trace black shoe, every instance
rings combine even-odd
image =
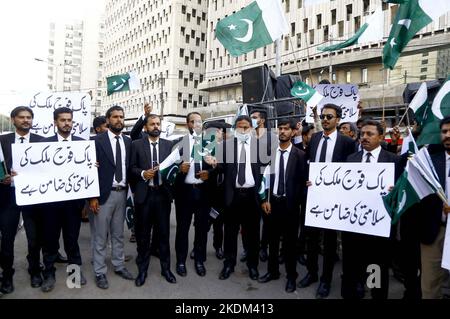
[[[229,278],[231,274],[232,273],[234,272],[234,268],[229,266],[224,266],[224,267],[221,272],[219,276],[220,281],[221,280],[224,280]]]
[[[57,257],[55,261],[57,263],[68,263],[68,259],[58,252]]]
[[[204,276],[206,275],[206,270],[204,264],[201,262],[195,262],[195,269],[198,275],[203,277]]]
[[[330,292],[330,284],[322,282],[319,285],[319,286],[316,293],[316,299],[322,299],[327,298]]]
[[[291,279],[288,279],[286,284],[285,291],[289,293],[291,293],[295,291],[296,289],[296,284],[295,280]]]
[[[258,280],[259,276],[259,272],[258,272],[257,268],[249,267],[249,275],[250,279],[254,280]]]
[[[247,252],[245,249],[241,254],[240,261],[242,262],[246,262],[247,260]]]
[[[216,250],[216,255],[217,259],[222,260],[224,257],[224,253],[222,249],[223,248],[219,248],[217,249]]]
[[[147,275],[147,273],[145,272],[139,272],[137,278],[135,280],[135,285],[138,287],[142,286],[143,285],[144,285]]]
[[[265,248],[261,248],[259,254],[259,258],[261,262],[266,262],[268,258],[267,249]]]
[[[122,269],[118,271],[115,271],[115,275],[116,274],[123,278],[124,279],[129,280],[133,280],[135,279],[131,273],[125,268]]]
[[[55,283],[56,283],[55,276],[53,275],[49,275],[51,276],[45,277],[43,282],[41,286],[41,291],[44,292],[49,292],[54,289]]]
[[[260,283],[266,283],[272,280],[278,280],[280,276],[280,274],[274,274],[270,272],[268,272],[263,276],[258,279],[259,284]]]
[[[318,277],[317,274],[313,275],[309,273],[307,273],[307,274],[304,278],[299,281],[298,286],[300,288],[305,288],[318,281]]]
[[[190,254],[190,259],[192,259],[193,260],[195,256],[194,253],[194,249],[193,249]]]
[[[14,291],[14,287],[12,278],[3,278],[2,281],[2,285],[1,283],[0,289],[1,293],[5,294],[9,294],[13,292]]]
[[[169,270],[162,270],[161,273],[161,275],[165,278],[167,282],[172,283],[176,283],[176,279],[173,273]]]
[[[184,264],[177,264],[176,266],[176,270],[177,274],[183,277],[185,277],[187,274],[186,265]]]
[[[304,255],[305,254],[300,254],[298,257],[298,263],[304,266],[306,265],[306,259]]]
[[[35,274],[31,275],[30,279],[31,287],[34,288],[38,288],[42,286],[43,280],[41,274],[39,273],[40,274]]]
[[[98,288],[104,289],[108,289],[109,287],[109,286],[106,275],[104,274],[100,274],[102,275],[96,275],[96,284]]]

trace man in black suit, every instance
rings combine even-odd
[[[150,260],[150,237],[153,229],[158,228],[159,232],[159,246],[161,270],[161,274],[170,283],[176,283],[176,279],[170,270],[170,248],[169,244],[170,224],[170,216],[172,197],[167,181],[163,180],[158,168],[160,163],[164,161],[171,153],[172,149],[172,142],[159,138],[161,131],[160,129],[161,121],[157,115],[151,114],[145,118],[144,123],[147,135],[141,139],[132,142],[131,168],[131,173],[135,191],[135,230],[136,234],[138,255],[136,259],[139,273],[135,281],[136,286],[142,286],[145,282]]]
[[[346,158],[355,151],[355,144],[353,140],[346,136],[344,136],[337,131],[337,126],[343,113],[339,106],[332,104],[326,104],[323,108],[320,116],[323,132],[319,132],[314,134],[311,139],[308,152],[310,162],[345,162]],[[335,259],[337,246],[337,231],[312,227],[305,227],[307,239],[307,266],[308,272],[306,276],[299,282],[298,286],[302,288],[307,287],[318,280],[318,267],[319,239],[321,231],[323,231],[323,262],[322,275],[320,279],[320,283],[316,294],[316,298],[326,298],[329,294],[333,273]]]
[[[176,217],[177,223],[176,232],[175,247],[177,259],[176,271],[181,276],[187,276],[186,264],[185,266],[188,253],[188,236],[193,214],[194,216],[195,235],[194,240],[194,264],[196,272],[199,276],[205,276],[206,272],[204,264],[206,260],[206,254],[207,238],[210,208],[209,187],[209,176],[212,171],[211,166],[205,162],[203,155],[203,150],[202,119],[199,113],[195,112],[191,112],[186,117],[186,121],[189,133],[177,143],[182,148],[180,152],[182,157],[183,162],[180,166],[180,172],[177,176],[175,183],[175,195]]]
[[[100,197],[96,198],[90,199],[90,208],[95,215],[94,219],[95,233],[90,235],[94,236],[94,271],[96,278],[96,286],[102,289],[107,289],[109,286],[106,275],[107,269],[106,262],[108,233],[110,235],[112,246],[112,252],[111,261],[114,267],[114,272],[119,276],[127,280],[135,280],[129,271],[125,268],[124,253],[124,226],[126,207],[131,148],[131,139],[121,133],[124,127],[124,109],[118,105],[110,107],[106,113],[106,117],[108,125],[108,131],[97,136],[95,140],[97,161],[99,162],[99,167],[98,171],[99,179]]]
[[[34,116],[31,108],[19,106],[12,110],[10,117],[16,132],[0,136],[0,141],[5,159],[5,163],[8,174],[4,180],[0,181],[0,228],[1,236],[0,259],[0,265],[3,270],[3,276],[1,284],[0,291],[6,294],[12,293],[14,289],[13,281],[14,267],[13,269],[14,255],[14,242],[20,218],[20,210],[22,213],[28,244],[28,253],[27,257],[29,265],[28,270],[31,277],[31,287],[39,287],[42,283],[40,264],[40,256],[42,245],[42,237],[43,233],[42,224],[42,214],[37,205],[18,207],[15,198],[15,190],[13,182],[12,161],[12,144],[17,143],[30,143],[37,142],[43,138],[38,135],[30,133]]]
[[[421,201],[419,217],[421,248],[421,262],[422,266],[421,275],[422,297],[425,299],[443,299],[442,287],[448,284],[449,276],[449,271],[441,267],[442,258],[448,215],[450,208],[448,204],[444,204],[435,193],[426,197]],[[450,117],[446,116],[440,123],[441,138],[443,150],[437,152],[430,155],[441,185],[445,192],[447,198],[450,198],[450,133]]]
[[[258,160],[257,145],[252,134],[252,123],[250,117],[244,115],[237,118],[235,124],[235,138],[226,141],[227,153],[224,163],[218,165],[218,169],[223,170],[225,178],[225,205],[226,209],[224,218],[224,253],[225,255],[224,266],[218,278],[224,280],[228,278],[234,270],[236,264],[237,250],[237,239],[240,226],[247,237],[248,243],[247,266],[249,270],[249,277],[253,280],[257,280],[259,276],[258,269],[259,236],[261,212],[259,205],[258,190],[261,183],[261,165]]]
[[[342,288],[341,292],[344,299],[359,299],[364,297],[364,288],[367,266],[373,264],[379,265],[381,273],[381,287],[377,288],[372,288],[371,294],[373,299],[387,299],[388,295],[389,279],[389,267],[391,258],[392,242],[389,238],[382,237],[349,232],[342,232],[343,262],[342,260],[343,273]],[[382,126],[379,122],[372,120],[368,120],[362,123],[360,134],[360,140],[363,150],[355,153],[348,156],[347,162],[368,163],[395,163],[395,175],[396,179],[402,173],[401,161],[401,157],[383,149],[381,145],[384,139],[384,130]]]
[[[304,152],[292,146],[291,139],[294,133],[295,123],[289,120],[280,120],[278,123],[279,146],[272,158],[273,165],[271,169],[269,193],[266,200],[262,204],[262,208],[267,217],[266,222],[267,222],[269,242],[269,251],[268,272],[263,276],[259,278],[259,282],[264,283],[279,278],[280,274],[278,261],[280,238],[283,237],[283,246],[287,276],[286,291],[290,293],[295,291],[297,274],[296,269],[296,243],[298,235],[299,220],[300,214],[300,203],[306,186],[307,174],[306,157]]]
[[[43,257],[45,269],[44,270],[44,281],[41,287],[42,292],[48,292],[52,290],[56,282],[55,277],[56,268],[54,266],[58,256],[59,242],[60,235],[62,230],[64,242],[64,248],[67,254],[69,264],[81,266],[82,262],[78,241],[81,224],[81,214],[84,203],[84,200],[68,200],[70,201],[55,202],[42,204],[44,224],[44,234]],[[63,107],[53,111],[54,125],[57,130],[56,134],[50,137],[42,139],[41,142],[67,142],[83,140],[84,139],[71,135],[73,126],[73,111],[69,108]],[[86,280],[81,272],[80,284],[85,285]]]

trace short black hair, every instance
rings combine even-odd
[[[186,123],[190,123],[189,122],[191,115],[197,115],[201,117],[201,114],[197,112],[193,111],[195,112],[191,112],[186,115]]]
[[[372,120],[374,118],[370,117],[362,117],[358,119],[356,123],[356,125],[358,125],[368,120]]]
[[[73,110],[67,107],[62,107],[57,109],[53,112],[54,121],[55,119],[55,122],[58,118],[60,114],[69,113],[73,118]]]
[[[145,116],[143,121],[144,125],[147,125],[149,119],[158,118],[159,118],[161,122],[161,120],[159,115],[155,114],[151,113],[153,114],[149,114],[148,116]]]
[[[319,84],[331,84],[329,80],[328,79],[324,79],[320,81]]]
[[[243,121],[247,121],[250,125],[251,127],[252,123],[251,118],[247,115],[241,115],[237,117],[235,121],[235,125],[237,125],[238,122]]]
[[[124,110],[121,106],[117,105],[113,105],[115,106],[110,107],[107,111],[105,115],[107,119],[109,119],[114,111],[120,111],[124,114],[125,114]]]
[[[30,113],[32,118],[34,118],[34,114],[31,108],[30,108],[26,106],[18,106],[11,111],[10,116],[11,118],[15,118],[20,112],[24,112],[25,111]]]
[[[369,119],[371,120],[365,120],[362,124],[361,128],[363,128],[365,126],[376,126],[377,130],[380,136],[384,134],[384,130],[383,127],[379,121],[373,120]]]
[[[296,130],[296,122],[292,119],[280,119],[278,122],[277,127],[279,127],[283,125],[289,125],[290,129],[294,130],[295,128]]]
[[[265,109],[259,108],[254,108],[250,111],[250,115],[254,114],[252,113],[257,113],[257,112],[259,113],[261,118],[265,120],[267,119],[267,111]]]
[[[325,104],[322,109],[322,113],[325,108],[330,109],[331,109],[335,110],[337,118],[341,118],[342,116],[342,110],[340,106],[334,104],[328,103],[330,104]]]
[[[209,121],[204,124],[204,129],[214,128],[218,129],[222,129],[222,130],[226,129],[226,123],[223,121]]]
[[[339,127],[340,129],[343,125],[348,124],[351,132],[357,133],[357,128],[355,124],[356,123],[348,122],[344,122],[340,124]]]
[[[450,116],[447,116],[443,118],[440,122],[440,129],[442,129],[442,126],[445,124],[449,124],[450,122]]]
[[[93,128],[95,129],[100,127],[101,125],[106,124],[106,117],[102,115],[102,116],[95,117],[93,121]]]
[[[315,126],[312,124],[308,124],[305,126],[303,126],[302,131],[302,135],[306,135],[312,130],[314,130]]]

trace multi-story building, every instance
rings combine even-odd
[[[90,92],[92,97],[92,112],[94,116],[100,114],[101,109],[102,95],[105,91],[104,87],[105,83],[103,73],[103,49],[104,25],[100,19],[89,18],[85,20],[71,23],[51,23],[50,28],[49,53],[48,60],[48,86],[51,91],[75,91]]]
[[[281,74],[300,74],[306,83],[315,84],[324,78],[331,79],[335,83],[350,83],[359,84],[363,102],[366,107],[378,107],[382,105],[394,105],[403,104],[402,95],[406,83],[446,77],[449,72],[450,13],[444,15],[421,31],[410,43],[392,71],[382,70],[382,52],[384,44],[388,36],[399,5],[385,4],[378,0],[332,0],[305,7],[302,0],[283,0],[282,5],[289,27],[289,33],[281,39]],[[215,28],[219,20],[239,10],[253,0],[210,0],[208,16],[208,42],[205,80],[199,87],[209,93],[209,105],[202,110],[209,115],[218,115],[235,112],[237,106],[242,100],[241,70],[266,64],[275,69],[276,50],[273,44],[235,58],[231,56],[215,37]],[[373,13],[378,6],[382,6],[384,18],[384,41],[353,46],[331,53],[319,51],[317,48],[350,38],[365,23],[365,19]]]
[[[204,79],[206,58],[207,22],[208,0],[173,1],[153,0],[128,0],[124,1],[108,0],[106,6],[105,76],[109,76],[135,71],[140,79],[142,90],[116,93],[104,99],[104,108],[117,104],[125,106],[126,116],[131,121],[142,113],[144,101],[152,101],[155,113],[167,115],[185,115],[188,111],[203,108],[207,103],[207,92],[199,91],[198,86]],[[177,123],[176,117],[168,117]],[[179,119],[180,123],[185,120]]]

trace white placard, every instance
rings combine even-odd
[[[99,188],[98,173],[96,165],[95,141],[73,141],[71,142],[52,142],[21,144],[12,144],[13,169],[17,174],[14,179],[16,194],[16,201],[19,206],[95,197],[99,197]]]
[[[90,136],[91,116],[91,99],[90,94],[78,92],[58,92],[50,93],[38,92],[32,96],[24,98],[23,106],[27,106],[32,109],[34,114],[33,125],[31,132],[44,137],[48,137],[54,135],[56,132],[54,125],[53,113],[56,108],[67,107],[73,111],[73,124],[72,135],[80,137],[88,141]]]
[[[342,117],[340,121],[341,123],[346,122],[357,122],[359,113],[358,106],[360,99],[359,89],[357,85],[349,84],[319,84],[313,87],[317,92],[324,96],[324,97],[320,102],[317,107],[317,114],[320,115],[322,109],[325,104],[334,104],[340,106],[342,109]],[[307,116],[312,113],[309,109],[309,112],[307,112]]]
[[[308,190],[305,225],[310,226],[386,237],[390,236],[391,219],[383,204],[382,196],[387,195],[389,187],[394,185],[395,168],[394,163],[311,163],[309,179],[312,183]]]

